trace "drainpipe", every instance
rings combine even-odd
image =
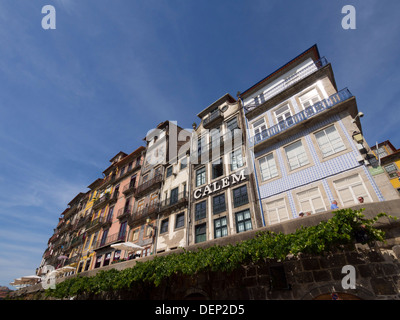
[[[190,141],[189,156],[188,165],[187,167],[189,172],[188,177],[188,184],[187,182],[188,188],[188,200],[187,219],[186,217],[187,223],[186,242],[186,246],[189,246],[190,242],[189,240],[191,227],[191,209],[192,189],[192,172],[193,170],[191,160],[191,151],[193,144],[193,132],[194,134],[196,128],[196,124],[194,122],[192,126],[193,129]]]

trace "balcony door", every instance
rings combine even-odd
[[[172,190],[171,189],[170,200],[170,205],[174,204],[178,202],[178,187],[176,188]]]
[[[261,118],[253,123],[254,136],[255,140],[256,143],[263,140],[268,137],[267,132],[267,127],[264,118]]]

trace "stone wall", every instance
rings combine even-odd
[[[216,300],[220,299],[233,300],[289,300],[332,299],[332,294],[336,293],[340,299],[365,299],[369,300],[400,299],[400,220],[393,222],[384,217],[379,223],[379,227],[385,230],[388,240],[384,243],[376,243],[372,248],[366,245],[354,244],[325,255],[301,255],[297,257],[289,257],[284,261],[273,261],[269,260],[262,263],[246,265],[231,273],[213,272],[206,272],[190,276],[175,275],[164,281],[157,287],[147,283],[139,283],[127,291],[97,296],[81,296],[76,299],[127,299],[164,300],[207,299]],[[331,217],[331,212],[309,216],[268,228],[287,233],[292,232],[301,225],[314,225]],[[365,215],[370,218],[380,212],[385,212],[394,216],[400,217],[400,200],[395,200],[366,205]],[[251,238],[258,229],[253,231],[192,246],[186,249],[194,250],[199,247],[232,243]],[[342,268],[347,265],[354,267],[355,273],[355,288],[343,289],[342,282],[347,273],[342,273]],[[30,299],[42,299],[41,285],[21,290],[15,294]],[[122,269],[134,266],[135,260],[106,267]],[[82,273],[82,275],[93,276],[99,269]],[[145,260],[153,258],[147,256]]]

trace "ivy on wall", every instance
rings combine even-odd
[[[165,279],[175,274],[192,275],[205,271],[213,271],[230,272],[248,263],[255,263],[271,259],[285,260],[288,255],[296,256],[300,253],[311,254],[321,254],[331,251],[339,246],[357,242],[370,244],[377,241],[384,241],[384,232],[373,225],[381,217],[385,216],[389,218],[397,219],[381,212],[372,219],[366,219],[361,210],[342,209],[333,212],[333,217],[314,226],[302,227],[290,234],[276,233],[269,231],[259,231],[254,238],[237,243],[223,246],[214,246],[194,251],[185,250],[181,253],[174,253],[162,256],[155,256],[154,259],[143,262],[138,261],[133,267],[120,270],[112,269],[98,272],[94,277],[75,276],[57,284],[55,289],[47,289],[45,295],[61,299],[84,294],[97,294],[122,290],[129,290],[135,283],[146,282],[153,283],[156,287]]]

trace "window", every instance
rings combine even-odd
[[[344,207],[350,206],[359,203],[357,198],[361,196],[364,198],[364,202],[371,202],[371,199],[359,175],[356,174],[351,176],[337,180],[333,182],[339,196],[341,202]]]
[[[259,142],[268,137],[267,132],[267,127],[264,118],[261,118],[253,123],[253,127],[254,133],[255,142]]]
[[[127,172],[129,172],[132,168],[133,161],[132,163],[131,161],[128,165]]]
[[[279,125],[281,129],[286,128],[284,127],[289,126],[294,123],[291,117],[292,115],[290,109],[289,104],[287,104],[277,109],[275,112],[276,121]]]
[[[239,168],[243,166],[244,166],[243,155],[242,157],[242,152],[241,148],[239,148],[231,153],[231,171],[234,171]]]
[[[284,199],[281,199],[266,203],[266,207],[267,211],[266,211],[269,222],[271,224],[277,223],[285,221],[289,219],[289,214],[287,209],[285,200]]]
[[[205,223],[195,226],[195,243],[198,243],[206,241],[206,223]]]
[[[184,213],[180,213],[176,215],[175,229],[177,229],[184,226],[185,223],[184,218]]]
[[[220,129],[218,128],[213,128],[210,132],[210,140],[212,148],[216,147],[220,145]]]
[[[217,214],[222,212],[226,210],[225,194],[219,194],[221,195],[214,196],[213,199],[213,214]]]
[[[212,163],[212,179],[215,179],[223,175],[223,167],[222,158],[220,158]]]
[[[166,172],[166,176],[167,178],[172,175],[173,169],[173,167],[171,166],[167,168]]]
[[[168,218],[163,220],[162,219],[160,230],[160,234],[168,232],[169,219]]]
[[[236,219],[236,227],[237,233],[243,232],[245,231],[252,230],[252,223],[251,221],[250,210],[248,209],[235,213]]]
[[[114,208],[114,206],[112,207],[110,207],[108,213],[106,220],[107,222],[111,222],[112,220]]]
[[[204,136],[199,138],[198,137],[197,148],[198,154],[199,156],[202,152],[202,150],[205,145],[205,138]]]
[[[137,241],[139,238],[139,233],[140,229],[138,228],[134,230],[133,229],[132,236],[132,241]]]
[[[384,168],[388,174],[390,178],[397,178],[398,176],[397,171],[398,171],[397,167],[395,163],[390,163],[392,164],[386,165],[385,164]]]
[[[229,235],[228,234],[226,217],[221,217],[223,218],[215,219],[214,222],[214,238],[218,238]]]
[[[235,117],[227,122],[227,132],[228,136],[230,133],[231,137],[233,137],[236,129],[239,129],[237,121],[237,118]]]
[[[384,147],[379,147],[377,151],[377,156],[380,158],[387,156],[388,154]]]
[[[265,181],[274,177],[278,176],[278,172],[274,158],[272,153],[259,159],[259,164],[261,176],[261,181]]]
[[[206,183],[206,176],[205,167],[202,168],[197,170],[196,173],[196,187],[200,186],[201,185]]]
[[[126,169],[125,165],[123,168],[122,166],[120,173],[120,178],[125,172],[125,167]]]
[[[317,187],[298,193],[297,195],[300,205],[302,213],[303,212],[308,212],[315,213],[319,212],[326,211],[326,209],[322,196],[318,187]]]
[[[103,231],[103,234],[100,242],[100,246],[105,245],[109,230],[110,229],[107,229]]]
[[[300,101],[304,109],[305,109],[315,104],[321,100],[321,99],[316,89],[313,89],[308,92],[300,97]]]
[[[105,254],[104,263],[103,261],[103,266],[105,266],[109,265],[111,257],[111,252],[109,252]]]
[[[88,271],[91,263],[91,258],[87,260],[86,259],[86,263],[85,266],[84,271]]]
[[[150,196],[149,206],[153,206],[157,204],[158,202],[158,197],[159,197],[158,193],[155,193]]]
[[[118,240],[125,240],[126,232],[127,221],[123,221],[125,222],[121,223],[119,232],[118,236]]]
[[[206,217],[206,200],[203,201],[198,203],[196,203],[195,208],[195,219],[196,221],[202,219]]]
[[[322,152],[324,158],[325,157],[326,157],[346,149],[346,148],[339,134],[334,125],[331,126],[316,133],[315,134],[316,139],[319,147]]]
[[[233,190],[234,206],[235,208],[248,203],[249,202],[248,199],[247,186],[245,185],[242,186],[238,188],[234,189]]]
[[[300,140],[284,148],[286,153],[287,158],[289,163],[290,169],[293,170],[306,165],[310,162],[309,161],[307,157],[305,149],[303,146],[301,141]]]
[[[187,157],[186,157],[182,158],[182,159],[180,163],[180,170],[181,170],[187,167]]]
[[[170,205],[174,204],[178,202],[178,192],[179,188],[177,187],[172,190],[171,189],[170,198],[170,203],[169,203]]]

